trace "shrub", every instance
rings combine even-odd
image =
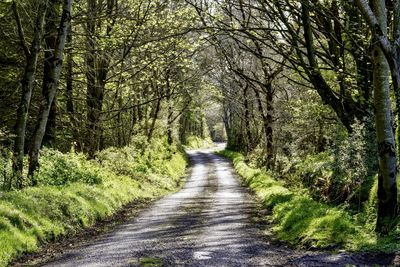
[[[171,177],[175,179],[179,179],[184,174],[186,165],[186,160],[183,148],[176,145],[169,145],[166,139],[154,139],[147,147],[146,149],[142,149],[142,142],[133,142],[132,146],[119,149],[120,148],[109,148],[97,154],[97,160],[101,166],[114,172],[120,175],[127,175],[133,177],[147,179],[152,174]]]
[[[0,189],[7,185],[4,183],[9,183],[12,176],[12,160],[11,162],[12,155],[11,151],[8,150],[0,147]]]
[[[41,243],[53,240],[62,235],[73,234],[81,229],[92,225],[97,221],[113,214],[124,205],[135,200],[148,201],[159,197],[177,189],[181,176],[185,174],[186,159],[182,151],[177,146],[167,146],[164,140],[157,140],[148,145],[143,154],[138,148],[133,146],[120,149],[111,148],[99,153],[97,160],[87,161],[83,154],[65,153],[49,149],[44,149],[41,154],[40,163],[40,170],[35,174],[39,183],[38,187],[31,187],[18,191],[4,192],[0,193],[0,266],[5,266],[14,258],[24,253],[37,251]]]
[[[41,151],[40,164],[40,168],[35,174],[35,178],[38,182],[39,185],[54,185],[59,186],[77,182],[80,182],[88,184],[101,184],[103,179],[100,169],[93,164],[87,161],[84,154],[75,154],[74,152],[66,153],[62,153],[59,151],[45,148]]]
[[[185,146],[190,149],[197,149],[204,148],[208,148],[213,146],[213,143],[211,139],[209,138],[202,139],[201,137],[195,136],[190,136],[186,138]]]

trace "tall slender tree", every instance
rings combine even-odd
[[[13,3],[13,8],[18,28],[20,39],[20,41],[24,51],[26,59],[26,65],[21,84],[22,89],[22,93],[17,115],[17,119],[15,127],[15,135],[13,159],[13,171],[15,176],[17,188],[23,188],[23,163],[26,135],[26,129],[30,104],[33,90],[35,83],[38,59],[41,48],[43,31],[45,23],[45,19],[47,10],[47,0],[42,0],[39,5],[35,22],[33,40],[29,49],[26,43],[24,33],[16,2]],[[8,187],[9,189],[12,183],[10,180]]]
[[[67,39],[69,25],[71,18],[72,0],[64,0],[63,5],[63,11],[61,17],[54,49],[54,53],[48,61],[48,74],[43,83],[43,97],[42,104],[37,123],[36,131],[33,139],[33,143],[29,155],[29,175],[33,177],[34,172],[38,166],[39,162],[39,154],[48,121],[51,108],[53,104],[59,83],[63,61],[63,54]],[[32,180],[32,184],[36,186],[36,180]]]

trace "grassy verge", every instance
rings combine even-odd
[[[91,226],[97,221],[113,214],[125,204],[137,200],[152,200],[175,190],[180,183],[180,177],[185,174],[186,160],[184,152],[175,147],[166,145],[162,140],[157,140],[147,148],[146,152],[140,153],[138,147],[129,147],[121,149],[109,149],[100,153],[95,161],[87,161],[83,155],[72,153],[65,154],[52,150],[44,150],[41,159],[41,168],[37,176],[40,186],[17,191],[0,193],[0,266],[5,266],[13,259],[24,253],[37,251],[42,243],[54,240],[60,236],[74,233],[83,228]]]
[[[190,136],[186,138],[186,142],[185,147],[188,149],[194,149],[209,148],[213,146],[213,141],[209,138],[202,139],[201,137],[195,136]]]
[[[364,211],[359,214],[353,215],[349,214],[346,210],[315,201],[305,191],[290,189],[282,182],[273,179],[271,175],[264,170],[253,168],[246,164],[243,156],[239,153],[225,150],[219,153],[221,155],[231,159],[238,174],[243,178],[245,182],[255,193],[259,200],[263,203],[264,207],[269,209],[273,212],[269,219],[273,222],[273,230],[278,239],[289,243],[295,246],[308,248],[313,247],[328,249],[337,249],[342,248],[352,251],[368,251],[391,252],[400,250],[400,243],[396,241],[399,235],[399,229],[395,229],[392,234],[384,238],[380,238],[374,233],[373,228],[374,223],[370,218],[372,213],[371,206],[366,207]]]

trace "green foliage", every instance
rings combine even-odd
[[[281,175],[288,184],[302,188],[306,188],[314,199],[321,200],[328,203],[343,204],[349,204],[353,208],[360,210],[363,204],[368,198],[375,173],[378,168],[377,163],[377,156],[376,148],[374,144],[374,133],[369,123],[364,123],[356,122],[353,126],[353,131],[350,135],[338,133],[334,144],[331,148],[319,153],[311,153],[299,158],[296,157],[291,160],[287,160],[285,169],[280,171]]]
[[[193,136],[188,136],[186,139],[185,147],[192,149],[209,148],[213,146],[213,143],[211,139],[210,138],[206,138],[204,139],[198,136],[195,136],[191,135]]]
[[[359,214],[359,220],[364,223],[369,227],[369,230],[374,231],[375,229],[375,224],[377,217],[377,207],[378,201],[377,197],[378,181],[378,175],[375,175],[372,180],[372,185],[368,194],[368,199],[364,205],[364,209],[362,214]],[[397,224],[397,227],[392,234],[399,231],[400,227],[400,223],[395,221],[394,224]],[[400,184],[398,181],[397,185],[398,189],[398,198],[400,198]],[[400,177],[399,175],[396,180],[399,181]]]
[[[352,215],[344,209],[336,208],[324,203],[321,203],[311,198],[307,191],[300,189],[296,187],[289,189],[281,182],[273,179],[271,175],[264,170],[253,168],[246,164],[244,156],[239,153],[225,150],[219,153],[222,155],[229,158],[233,161],[236,170],[246,183],[255,193],[265,207],[272,210],[271,218],[274,224],[273,230],[279,239],[296,246],[309,247],[329,248],[333,249],[338,248],[343,248],[351,250],[368,250],[386,252],[398,250],[400,247],[397,241],[398,234],[400,234],[400,226],[398,224],[394,231],[387,237],[379,237],[374,233],[375,218],[371,218],[371,214],[376,214],[375,204],[376,194],[376,185],[372,188],[369,204],[365,207],[366,211],[356,215]],[[320,155],[320,158],[307,159],[298,173],[304,172],[309,173],[315,166],[317,162],[323,162],[327,159],[325,155]],[[320,166],[320,172],[324,171],[324,166]]]
[[[303,160],[295,162],[287,169],[283,175],[288,183],[294,186],[305,188],[307,188],[309,192],[314,198],[326,201],[329,201],[331,196],[334,196],[332,191],[334,186],[333,175],[333,158],[328,152],[324,152],[314,155],[310,155],[306,156]],[[336,199],[336,196],[332,198]]]
[[[100,153],[96,161],[86,161],[83,155],[71,153],[63,154],[57,151],[46,149],[41,158],[41,170],[36,174],[41,186],[27,188],[23,190],[0,193],[0,266],[5,266],[14,258],[23,253],[37,251],[41,243],[56,239],[62,235],[73,234],[81,229],[92,225],[97,221],[111,215],[128,202],[139,200],[152,200],[176,189],[179,184],[180,178],[185,173],[186,159],[181,150],[174,146],[167,146],[163,140],[156,140],[146,148],[147,159],[139,162],[140,154],[132,147],[117,149],[111,148]],[[148,164],[153,164],[153,168],[149,168]]]
[[[360,201],[363,202],[368,199],[374,176],[379,168],[377,157],[378,153],[375,138],[375,130],[373,122],[370,119],[365,122],[356,121],[352,126],[353,128],[353,132],[343,139],[339,138],[339,144],[332,149],[334,158],[334,163],[332,167],[336,181],[341,187],[341,193],[347,195],[342,197],[343,200],[350,200],[355,197]]]
[[[6,182],[11,181],[9,180],[12,176],[12,163],[11,159],[12,155],[11,151],[10,151],[6,149],[0,149],[0,189],[4,186]]]
[[[139,179],[143,177],[147,179],[148,175],[156,174],[158,175],[171,177],[178,180],[184,173],[186,164],[186,159],[183,155],[185,154],[183,148],[178,145],[168,145],[166,138],[154,139],[151,143],[146,145],[145,137],[136,136],[132,141],[130,146],[122,148],[109,148],[98,153],[96,159],[101,166],[111,170],[119,175],[126,175],[138,178]]]
[[[67,153],[61,153],[60,151],[48,149],[41,150],[40,167],[39,171],[35,173],[35,178],[38,182],[39,185],[52,185],[59,186],[77,182],[89,184],[102,184],[103,178],[99,167],[87,161],[85,155],[81,153],[77,154],[73,152]]]

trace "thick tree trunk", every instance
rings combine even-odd
[[[39,153],[42,143],[50,113],[51,107],[53,103],[59,83],[63,60],[63,52],[65,47],[68,31],[69,24],[71,17],[72,0],[64,0],[63,6],[63,10],[59,27],[56,44],[53,55],[48,60],[48,71],[46,79],[44,80],[43,91],[43,101],[37,124],[37,130],[34,136],[31,150],[29,156],[30,156],[29,163],[29,175],[33,178],[34,171],[37,169],[39,161]],[[36,181],[32,179],[32,184],[36,186]]]
[[[379,165],[380,167],[378,179],[378,207],[377,230],[382,233],[386,233],[390,230],[391,220],[395,218],[397,214],[397,198],[396,171],[397,166],[395,143],[391,121],[391,112],[390,93],[389,74],[390,76],[389,66],[384,54],[378,42],[374,41],[373,59],[374,63],[374,100],[376,127],[379,153]],[[383,34],[387,35],[387,20],[385,0],[373,0],[373,7],[381,29]]]
[[[28,117],[28,112],[35,81],[38,58],[40,50],[42,35],[45,22],[47,4],[44,2],[39,5],[36,21],[34,28],[34,37],[29,51],[26,51],[27,61],[22,81],[22,94],[21,99],[17,113],[17,119],[15,129],[15,138],[13,158],[13,170],[16,180],[16,188],[23,188],[22,174],[23,170],[23,162],[25,143],[25,136]],[[20,23],[16,5],[15,8],[15,12],[17,20]],[[9,185],[11,186],[12,182],[10,181]]]

